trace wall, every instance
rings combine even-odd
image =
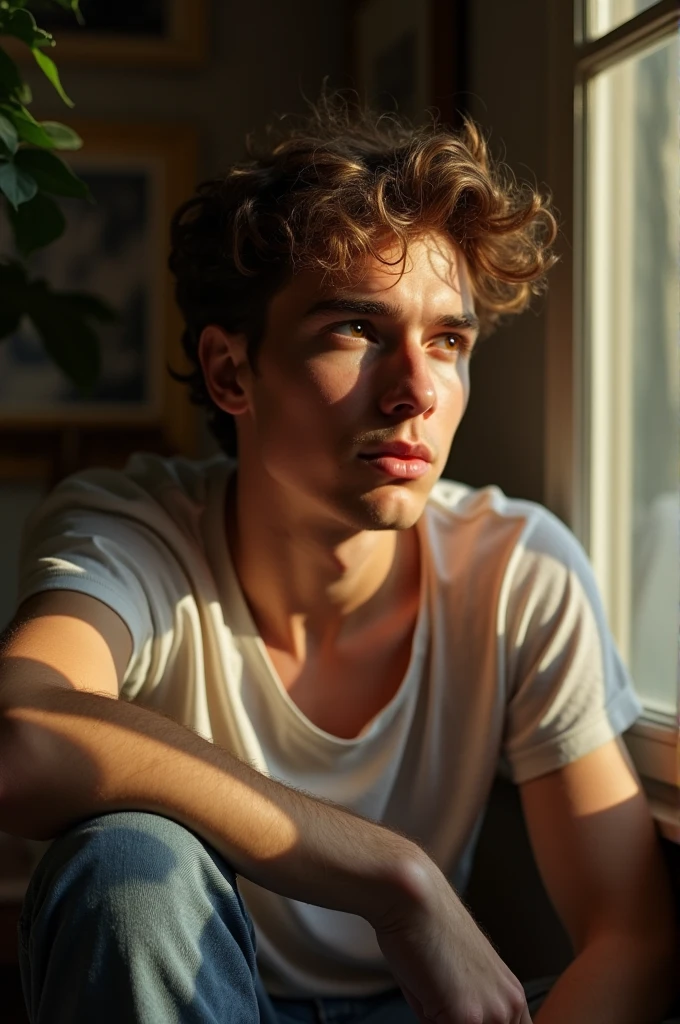
[[[202,137],[201,174],[210,175],[241,155],[246,132],[258,128],[274,114],[305,109],[301,91],[313,98],[327,73],[333,86],[342,84],[346,60],[344,0],[286,0],[285,4],[269,0],[249,0],[248,4],[231,0],[209,0],[209,52],[205,66],[195,70],[162,70],[61,67],[63,83],[76,104],[74,116],[143,121],[150,120],[185,120],[197,127]],[[68,121],[68,112],[41,76],[33,74],[35,107]]]
[[[544,300],[534,300],[529,311],[507,319],[489,338],[482,341],[471,363],[471,399],[449,459],[448,475],[476,486],[495,483],[509,495],[546,502],[544,466],[546,425],[544,373],[547,327]],[[547,191],[548,145],[548,5],[542,0],[519,0],[513,4],[489,0],[470,0],[467,5],[468,41],[467,111],[485,130],[494,158],[505,160],[517,178]],[[516,787],[499,778],[494,785],[467,896],[477,920],[491,937],[505,960],[522,980],[559,973],[572,957],[569,942],[547,897],[532,856]]]
[[[510,495],[544,501],[544,351],[546,324],[542,301],[535,301],[530,311],[510,319],[479,346],[471,363],[471,401],[454,443],[448,466],[448,475],[476,486],[495,483]],[[467,106],[469,114],[489,133],[492,155],[506,160],[518,179],[544,187],[548,160],[547,53],[549,6],[542,0],[523,0],[519,3],[502,3],[497,0],[476,0],[468,3]]]

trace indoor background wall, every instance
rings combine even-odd
[[[546,324],[543,299],[534,299],[530,310],[518,317],[511,317],[480,345],[471,362],[471,399],[453,446],[447,475],[477,486],[495,483],[509,495],[544,502],[545,411],[544,400],[544,355]],[[485,128],[494,157],[505,159],[519,181],[526,181],[545,192],[548,160],[548,23],[551,5],[541,0],[522,0],[518,3],[506,3],[495,0],[476,0],[467,4],[467,89],[464,98],[468,113]]]
[[[61,66],[63,83],[76,104],[73,116],[116,120],[157,121],[185,121],[199,131],[201,145],[199,176],[211,175],[242,155],[245,133],[261,127],[277,113],[305,110],[302,93],[314,99],[326,74],[334,85],[343,85],[347,66],[345,0],[288,0],[279,4],[270,0],[211,0],[208,5],[208,53],[204,66],[194,69],[156,69]],[[31,77],[35,107],[68,122],[68,113],[49,86],[35,72]]]

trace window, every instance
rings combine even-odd
[[[598,38],[610,32],[614,29],[623,24],[642,11],[654,6],[654,0],[588,0],[586,7],[586,35],[590,38]]]
[[[680,501],[678,494],[678,426],[680,410],[678,343],[678,259],[680,239],[677,119],[678,103],[678,38],[676,33],[605,69],[587,82],[585,196],[585,336],[588,342],[590,479],[588,483],[591,556],[606,596],[613,630],[648,709],[663,719],[675,716],[677,706],[676,672]]]
[[[562,176],[562,196],[568,191],[574,258],[571,281],[562,280],[562,310],[567,290],[573,298],[570,334],[550,343],[562,351],[552,361],[564,365],[567,350],[573,360],[567,422],[573,433],[570,473],[563,473],[561,489],[570,496],[568,517],[590,555],[618,647],[630,669],[646,713],[631,732],[630,746],[641,774],[665,784],[680,786],[678,755],[678,633],[680,602],[680,361],[679,357],[680,159],[678,136],[680,42],[676,0],[574,0],[575,28],[573,63],[563,66],[561,87],[573,95],[574,137],[553,156],[569,163],[570,180]],[[564,396],[554,402],[552,435],[565,426]]]

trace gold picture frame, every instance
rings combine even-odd
[[[196,183],[197,135],[190,125],[174,123],[119,123],[73,119],[69,123],[84,140],[83,150],[68,154],[68,163],[90,186],[97,203],[63,199],[61,203],[67,218],[67,230],[58,241],[28,258],[30,277],[45,277],[54,289],[95,293],[122,313],[119,323],[96,325],[102,351],[102,374],[98,392],[85,402],[44,351],[40,339],[25,326],[0,343],[0,448],[8,455],[22,456],[58,446],[98,451],[91,442],[96,434],[103,439],[98,449],[110,451],[126,444],[152,446],[191,457],[197,449],[198,412],[188,399],[188,388],[170,378],[166,364],[183,373],[191,369],[181,346],[183,320],[174,300],[173,280],[167,267],[170,218],[177,207],[192,194]],[[68,466],[80,457],[67,455],[61,460]]]
[[[199,67],[207,57],[208,25],[208,11],[207,0],[164,0],[167,17],[167,31],[158,34],[141,32],[132,33],[119,29],[90,29],[87,24],[79,26],[73,17],[73,27],[63,28],[61,19],[54,28],[47,14],[35,13],[39,26],[53,32],[56,43],[54,50],[49,51],[59,66],[63,64],[132,67]],[[33,60],[28,48],[4,36],[3,45],[15,60]],[[54,16],[64,20],[64,14],[57,12]]]

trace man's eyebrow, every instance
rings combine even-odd
[[[401,306],[377,300],[371,300],[347,297],[335,297],[318,300],[304,313],[302,319],[307,320],[324,313],[334,312],[358,316],[372,316],[398,318],[403,317],[403,310]],[[460,313],[458,314],[444,314],[433,321],[433,326],[437,326],[452,329],[467,329],[474,332],[479,331],[479,320],[473,313]]]

